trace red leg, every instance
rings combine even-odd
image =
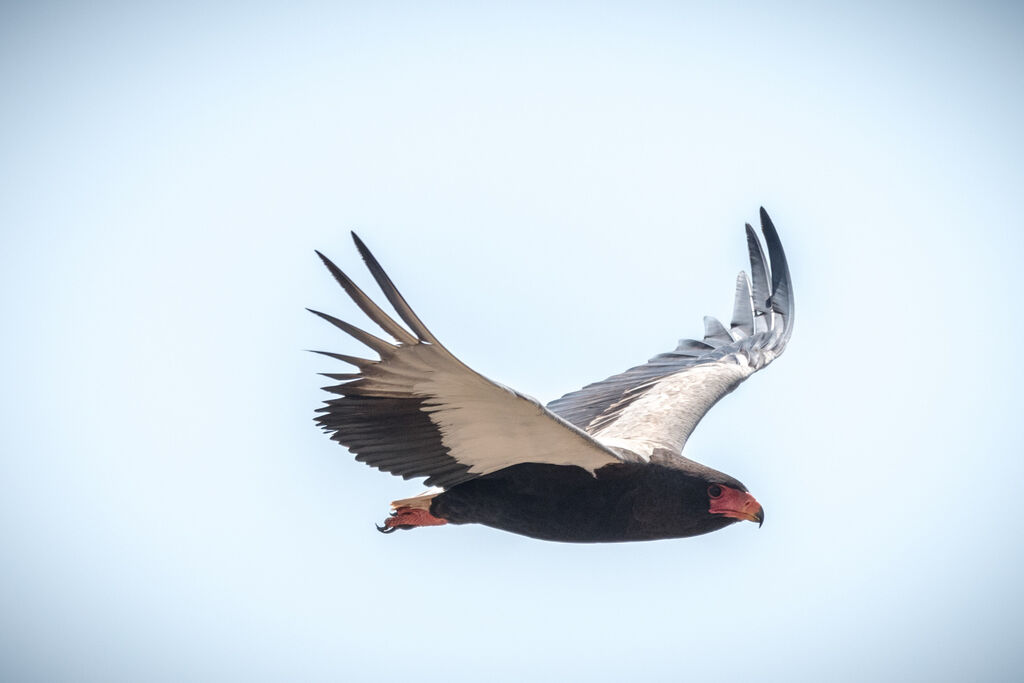
[[[378,530],[384,533],[390,533],[398,529],[409,529],[422,526],[434,526],[447,524],[447,520],[432,516],[428,510],[418,508],[400,507],[395,510],[388,519],[386,519],[383,526],[377,526]]]

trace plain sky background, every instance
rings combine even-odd
[[[1020,680],[1024,675],[1024,541],[1019,282],[1024,251],[1024,10],[1016,3],[239,3],[24,3],[0,7],[0,369],[0,679],[15,681],[702,681]],[[302,349],[358,350],[358,345],[303,310],[308,305],[365,324],[312,253],[320,248],[373,291],[347,233],[357,229],[433,332],[476,370],[545,401],[631,366],[702,332],[701,315],[729,316],[736,271],[747,266],[742,226],[763,204],[773,216],[790,258],[798,313],[787,354],[716,407],[689,441],[687,455],[742,479],[767,509],[764,528],[744,523],[698,539],[612,545],[549,544],[480,527],[447,527],[383,536],[373,529],[392,501],[422,488],[359,464],[313,426],[323,372],[344,367]]]

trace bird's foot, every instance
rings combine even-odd
[[[391,533],[399,529],[410,529],[422,526],[434,526],[447,524],[447,520],[433,516],[429,511],[420,508],[400,507],[393,511],[390,517],[385,520],[384,525],[377,525],[378,532]]]

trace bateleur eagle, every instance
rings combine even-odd
[[[392,513],[378,529],[387,532],[429,525],[477,523],[540,539],[570,542],[614,542],[686,537],[714,531],[741,520],[763,523],[765,511],[739,480],[682,456],[685,441],[706,412],[720,399],[783,352],[792,330],[794,307],[789,269],[776,229],[763,207],[759,215],[768,258],[755,231],[746,224],[750,277],[741,271],[736,281],[734,310],[729,326],[706,316],[703,341],[683,339],[675,349],[625,371],[544,404],[476,373],[445,348],[416,315],[363,242],[353,233],[354,242],[369,270],[405,327],[386,313],[329,259],[316,252],[352,301],[391,339],[384,339],[327,314],[312,311],[369,348],[379,358],[375,360],[324,351],[317,352],[354,366],[352,372],[323,374],[340,383],[324,388],[333,395],[317,412],[316,422],[360,461],[403,478],[425,477],[430,491],[392,503]]]

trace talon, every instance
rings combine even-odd
[[[427,510],[408,507],[399,507],[393,511],[389,517],[385,520],[383,526],[377,525],[376,529],[382,533],[391,533],[399,529],[411,529],[416,527],[442,525],[446,524],[447,520],[433,516]]]

